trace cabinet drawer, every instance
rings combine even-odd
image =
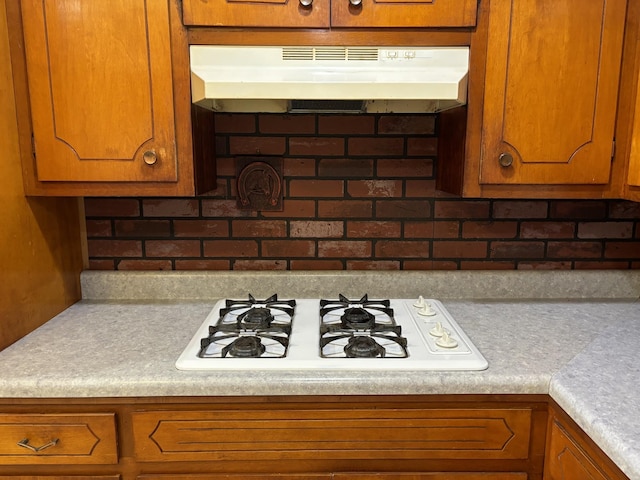
[[[0,465],[19,464],[117,464],[117,447],[115,421],[115,413],[75,415],[71,414],[44,414],[40,415],[24,414],[0,414]]]
[[[312,8],[302,8],[298,0],[293,1],[279,0],[260,2],[256,2],[248,0],[183,0],[183,24],[191,26],[215,26],[258,27],[287,27],[324,28],[329,27],[330,17],[330,0],[317,0],[313,2]]]
[[[242,411],[232,410],[134,412],[133,417],[136,456],[141,461],[259,460],[390,459],[526,459],[528,455],[532,415],[530,409],[373,409],[337,409]]]

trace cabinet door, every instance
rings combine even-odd
[[[244,461],[280,461],[291,457],[299,461],[328,461],[351,460],[356,450],[358,460],[406,460],[410,459],[459,461],[464,459],[499,460],[526,459],[529,455],[532,412],[529,408],[493,409],[432,409],[418,410],[387,408],[320,409],[301,409],[291,410],[274,408],[268,411],[258,410],[254,412],[223,410],[189,411],[141,411],[132,413],[136,458],[142,462],[183,461],[187,462]],[[264,431],[269,431],[269,441],[265,441]],[[384,451],[379,448],[381,443],[385,445]]]
[[[558,422],[554,421],[551,425],[550,438],[547,456],[547,478],[550,480],[581,480],[585,479],[596,480],[611,480],[615,478],[622,478],[607,475],[598,465],[596,460],[589,456]]]
[[[137,480],[332,480],[331,474],[322,474],[307,473],[303,474],[185,474],[145,474],[137,476]]]
[[[491,2],[488,34],[480,175],[480,184],[606,184],[609,180],[626,3],[622,0],[496,0]]]
[[[259,1],[251,0],[183,0],[183,21],[185,25],[204,26],[281,27],[329,27],[329,20],[330,0],[263,0]]]
[[[527,480],[527,473],[511,473],[505,472],[493,473],[485,472],[481,473],[449,472],[441,473],[341,473],[333,475],[332,480]]]
[[[331,7],[331,26],[336,27],[368,27],[372,26],[381,27],[459,27],[472,26],[476,25],[477,5],[477,0],[360,0],[332,0]]]
[[[636,187],[640,187],[640,77],[637,83],[637,88],[635,106],[630,154],[628,174],[628,185]]]
[[[27,69],[34,136],[37,176],[38,181],[129,181],[142,182],[175,181],[177,177],[169,15],[168,0],[22,0]]]

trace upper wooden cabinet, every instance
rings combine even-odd
[[[627,5],[627,0],[494,0],[482,3],[478,30],[472,41],[468,115],[444,114],[444,125],[469,120],[462,130],[466,138],[466,150],[458,167],[464,177],[457,186],[465,196],[506,197],[591,197],[614,196],[620,192],[608,192],[612,169],[619,83]],[[456,190],[456,181],[442,184]]]
[[[475,25],[478,0],[328,0],[265,0],[256,2],[252,0],[183,0],[183,17],[185,25],[206,26],[281,27],[308,27],[317,28],[340,27],[467,27]]]
[[[631,142],[629,163],[628,172],[628,187],[629,185],[628,197],[633,200],[640,201],[640,78],[638,81],[638,90],[636,100],[634,121],[633,122],[633,134]]]
[[[613,137],[626,5],[625,0],[532,0],[513,2],[504,0],[491,2],[486,68],[480,177],[480,184],[606,184],[609,180],[613,150]]]
[[[636,201],[640,201],[640,17],[640,1],[633,0],[629,5],[627,32],[625,40],[625,62],[623,66],[623,76],[621,84],[620,106],[622,111],[620,124],[621,149],[620,147],[621,160],[628,160],[626,171],[625,198]]]
[[[180,20],[176,0],[24,0],[20,2],[24,35],[24,53],[33,140],[33,159],[27,167],[26,192],[79,195],[105,194],[194,194],[194,176],[192,166],[188,63],[186,38]],[[13,62],[19,76],[19,62]]]

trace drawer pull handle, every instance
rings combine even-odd
[[[19,446],[25,448],[32,451],[36,453],[38,453],[46,449],[54,446],[58,443],[59,439],[54,439],[47,443],[39,447],[35,447],[35,446],[29,444],[29,440],[27,439],[23,439],[16,444]]]

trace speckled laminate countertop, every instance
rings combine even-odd
[[[0,353],[0,398],[45,397],[209,396],[228,395],[426,394],[492,394],[549,393],[632,479],[640,479],[640,421],[636,413],[640,405],[640,302],[640,272],[549,272],[509,273],[467,272],[331,274],[314,273],[136,274],[88,272],[83,275],[83,299],[29,335]],[[412,297],[422,294],[441,300],[489,362],[489,369],[479,372],[387,372],[283,371],[257,372],[235,371],[187,372],[175,370],[174,362],[218,298],[254,293],[259,296],[278,292],[283,296],[303,298],[314,288],[320,289],[313,297],[335,295],[336,290],[349,296],[359,294],[365,289],[373,296]]]

